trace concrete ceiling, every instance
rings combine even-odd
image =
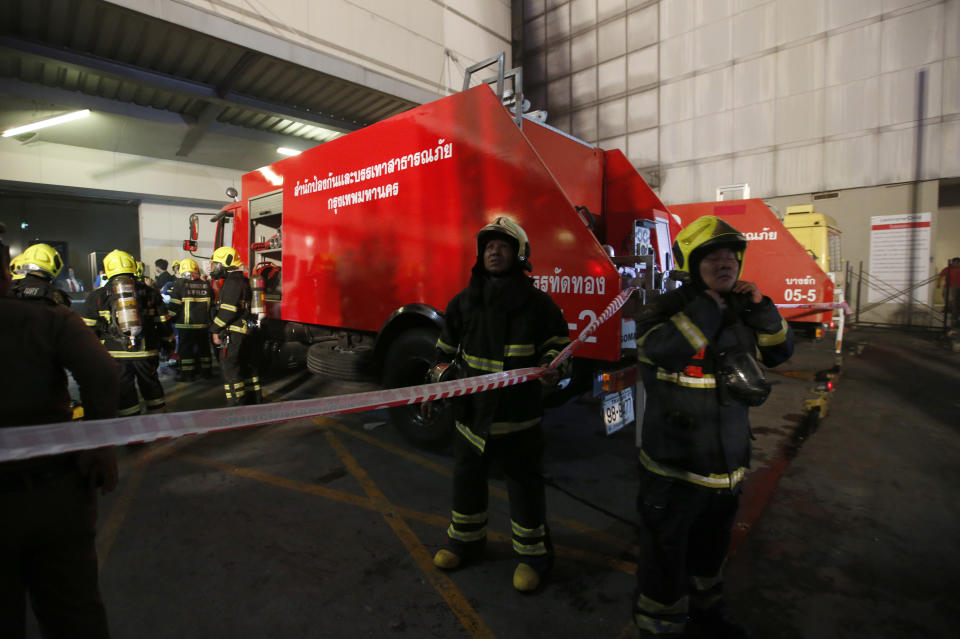
[[[416,102],[314,70],[99,0],[5,0],[0,3],[0,130],[84,108],[92,109],[92,117],[17,137],[24,145],[42,141],[249,171],[280,159],[277,146],[305,149],[416,106]]]

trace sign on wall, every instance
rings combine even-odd
[[[869,270],[871,277],[867,302],[907,303],[909,298],[905,295],[893,295],[909,287],[912,278],[914,283],[926,280],[929,276],[929,267],[931,232],[931,213],[927,213],[871,216],[870,256]],[[924,285],[915,291],[913,297],[922,302],[929,302],[929,285]],[[914,270],[911,279],[911,261]]]

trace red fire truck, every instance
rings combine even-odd
[[[804,247],[761,199],[733,200],[670,206],[670,211],[683,226],[704,215],[714,215],[728,222],[748,237],[749,248],[744,261],[743,279],[753,282],[780,307],[780,312],[794,327],[811,336],[822,337],[822,328],[832,321],[833,309],[809,308],[814,305],[834,302],[834,282]]]
[[[602,312],[627,283],[642,282],[648,291],[661,288],[672,263],[670,247],[678,225],[620,150],[604,151],[518,113],[503,101],[504,73],[501,56],[496,86],[482,84],[416,108],[244,175],[240,197],[217,214],[217,247],[229,236],[249,270],[265,276],[266,310],[261,333],[272,342],[295,340],[310,344],[306,361],[313,372],[344,379],[371,369],[389,387],[421,384],[432,359],[445,305],[466,284],[476,257],[476,232],[499,215],[508,215],[528,232],[535,285],[550,294],[563,311],[573,338]],[[632,324],[619,315],[601,325],[577,353],[578,391],[595,382],[609,433],[632,420],[635,370],[628,351],[634,347]],[[392,419],[408,439],[425,445],[441,439],[452,429],[448,414],[428,423],[413,408],[395,409]],[[198,218],[192,217],[190,246],[196,249]]]

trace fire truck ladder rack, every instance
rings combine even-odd
[[[465,69],[464,81],[462,90],[465,91],[470,88],[471,77],[473,73],[495,64],[497,65],[497,71],[494,77],[484,79],[482,83],[491,84],[496,83],[496,94],[498,98],[511,113],[518,127],[522,129],[523,113],[530,104],[525,104],[522,87],[523,83],[522,68],[518,67],[507,70],[505,68],[505,52],[481,61]],[[505,89],[505,82],[512,79],[513,90]]]

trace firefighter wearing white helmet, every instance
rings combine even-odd
[[[171,324],[160,294],[137,278],[138,264],[134,257],[125,251],[113,250],[103,260],[107,282],[89,294],[81,312],[84,322],[96,332],[119,365],[121,386],[118,415],[127,416],[141,413],[141,404],[138,389],[148,413],[165,409],[165,395],[158,375],[159,357],[161,350],[168,352],[173,349],[173,337]]]
[[[180,261],[180,278],[173,283],[168,306],[174,326],[178,333],[177,351],[179,364],[176,381],[191,381],[196,378],[198,372],[206,379],[212,378],[212,365],[209,334],[210,314],[213,293],[209,283],[199,278],[199,268],[195,260],[188,257]]]
[[[215,250],[211,260],[211,277],[223,280],[215,306],[213,322],[210,326],[213,342],[221,348],[220,360],[226,398],[228,406],[248,404],[258,404],[262,402],[262,394],[257,363],[257,342],[254,328],[250,320],[251,287],[242,270],[243,264],[235,248],[223,246]]]
[[[30,246],[15,259],[16,279],[12,289],[14,296],[27,301],[38,301],[44,303],[59,304],[70,308],[71,301],[65,293],[54,286],[53,281],[59,274],[63,267],[63,261],[58,251],[48,244],[38,243]]]
[[[750,458],[749,407],[763,402],[770,389],[755,359],[756,352],[766,366],[775,366],[792,356],[792,333],[769,297],[763,296],[755,284],[740,279],[747,243],[743,234],[718,217],[705,216],[692,222],[677,235],[673,250],[676,265],[690,276],[686,284],[661,296],[641,309],[637,322],[638,356],[647,398],[639,437],[640,481],[638,508],[648,534],[642,538],[634,616],[641,637],[713,636],[735,638],[750,636],[746,629],[727,618],[721,597],[721,568],[725,560],[743,480]]]
[[[544,443],[541,423],[543,412],[541,384],[552,387],[558,380],[561,372],[548,369],[540,380],[466,397],[455,404],[455,464],[451,523],[447,529],[447,544],[434,557],[434,565],[445,570],[456,569],[468,562],[481,559],[487,535],[487,473],[491,460],[500,460],[509,482],[513,546],[518,562],[513,575],[513,586],[520,591],[534,591],[553,564],[553,549],[545,517],[544,483],[541,471]],[[568,325],[559,308],[548,295],[535,287],[524,271],[531,270],[529,241],[523,228],[509,217],[499,216],[477,233],[477,258],[468,286],[454,297],[446,308],[443,328],[437,343],[439,366],[454,365],[460,378],[501,371],[548,364],[570,342]],[[436,419],[439,411],[429,402],[420,409],[425,420]]]

